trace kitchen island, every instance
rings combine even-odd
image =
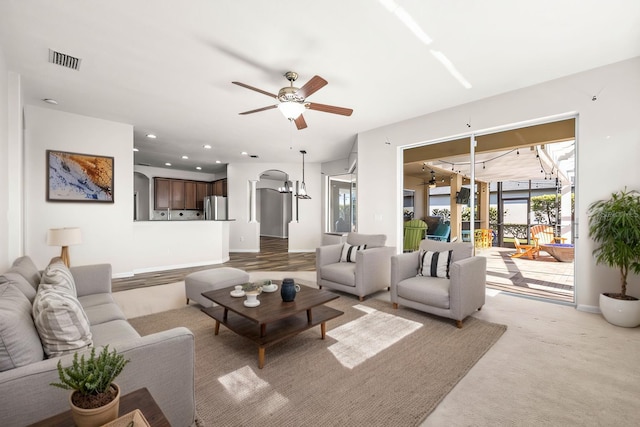
[[[134,274],[163,270],[224,263],[229,260],[229,222],[234,220],[166,220],[162,221],[135,221],[133,225],[133,239],[136,250],[134,265],[131,274],[119,274],[118,277],[124,277]]]

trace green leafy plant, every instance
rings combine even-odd
[[[100,354],[96,357],[96,349],[92,348],[89,358],[85,360],[85,355],[78,357],[78,353],[74,354],[72,365],[63,369],[61,361],[58,361],[57,367],[60,383],[52,383],[49,385],[68,390],[73,390],[84,396],[97,395],[108,391],[113,381],[122,371],[129,360],[125,359],[123,355],[117,354],[116,350],[109,352],[107,344],[102,350]]]
[[[589,235],[598,245],[593,252],[597,264],[602,264],[619,269],[621,282],[621,294],[608,294],[608,296],[620,299],[637,299],[626,295],[627,279],[629,271],[640,275],[640,193],[634,190],[628,191],[626,189],[612,194],[611,198],[594,202],[588,207],[589,223]]]

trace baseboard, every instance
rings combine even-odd
[[[594,306],[578,304],[576,308],[579,311],[589,312],[590,313],[601,314],[601,312],[598,306]]]

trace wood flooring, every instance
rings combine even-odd
[[[136,288],[152,286],[183,281],[186,275],[192,272],[208,269],[224,267],[233,267],[247,271],[315,271],[315,252],[301,253],[288,253],[288,239],[268,237],[260,237],[260,253],[245,253],[231,252],[229,261],[222,264],[210,265],[137,274],[131,277],[112,279],[112,292],[121,291]]]

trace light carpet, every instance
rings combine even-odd
[[[406,309],[393,310],[389,303],[373,299],[360,303],[356,299],[343,296],[327,305],[345,312],[342,316],[328,322],[326,340],[320,340],[319,326],[267,349],[264,370],[257,369],[257,345],[221,326],[218,337],[213,334],[214,320],[193,306],[131,319],[131,324],[143,335],[178,326],[186,326],[195,334],[196,350],[196,395],[198,415],[206,426],[331,426],[336,425],[403,426],[419,425],[447,394],[506,330],[506,326],[487,322],[471,317],[466,320],[463,329],[457,329],[453,321]]]

